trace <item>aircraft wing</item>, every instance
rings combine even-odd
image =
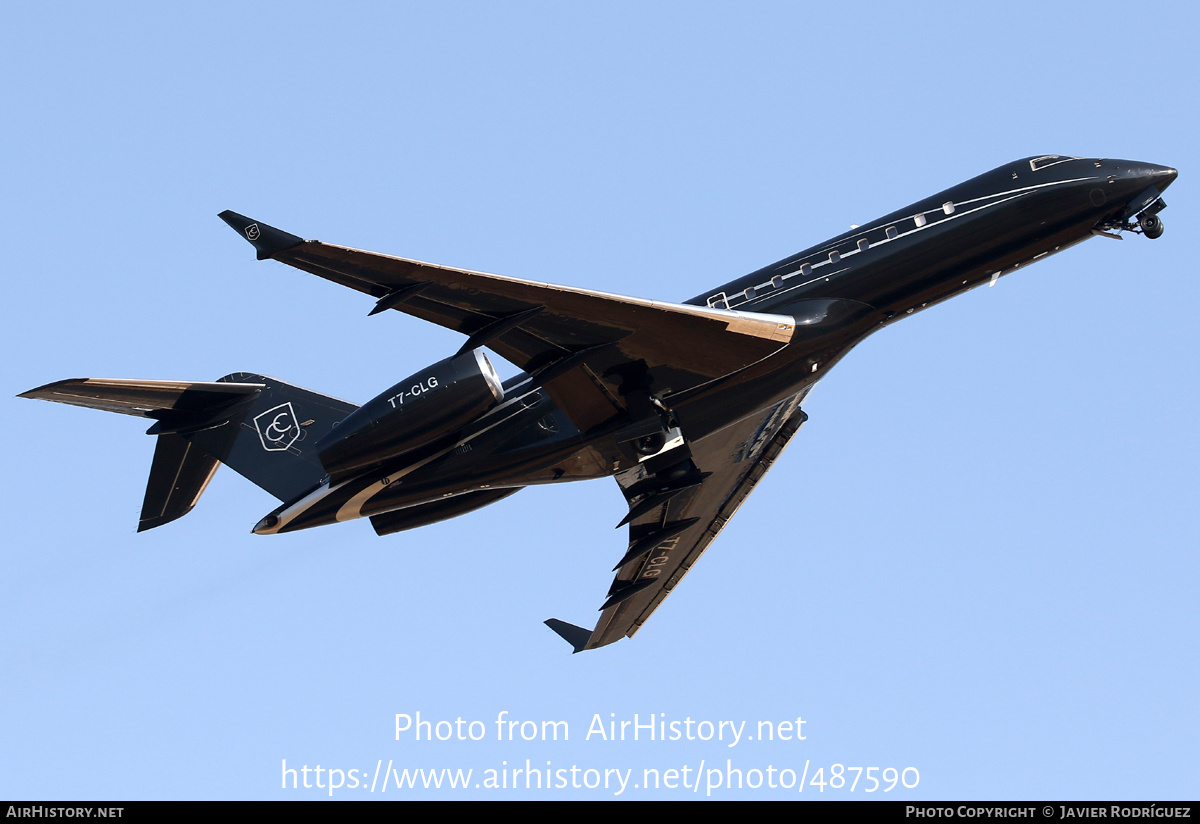
[[[634,635],[670,593],[732,517],[808,416],[800,408],[805,391],[701,440],[676,447],[615,476],[629,504],[629,548],[615,568],[616,574],[593,631],[555,619],[544,622],[574,647],[575,652],[597,648]]]
[[[625,398],[634,390],[662,397],[689,389],[744,368],[776,352],[791,340],[795,322],[790,316],[749,313],[662,302],[450,268],[303,239],[227,210],[219,216],[254,245],[260,259],[273,259],[372,296],[376,301],[371,315],[392,308],[468,335],[462,351],[485,345],[523,370],[535,373],[546,390],[584,432],[628,411]]]

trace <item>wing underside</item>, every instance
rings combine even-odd
[[[803,392],[697,442],[670,450],[616,476],[629,505],[629,547],[615,569],[616,574],[596,625],[591,631],[554,619],[545,622],[578,651],[597,648],[634,635],[690,569],[731,518],[808,416],[799,407]]]

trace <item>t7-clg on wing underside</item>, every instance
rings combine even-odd
[[[629,546],[615,568],[616,574],[595,628],[591,631],[553,618],[545,623],[574,647],[575,652],[597,648],[634,635],[705,551],[773,463],[808,416],[799,408],[806,391],[690,445],[684,443],[619,474],[616,478],[629,503]]]

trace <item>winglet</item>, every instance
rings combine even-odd
[[[548,619],[544,623],[557,634],[572,645],[574,654],[583,651],[591,637],[592,631],[577,626],[557,619]]]
[[[245,237],[257,249],[257,258],[261,260],[269,258],[275,254],[305,242],[304,239],[263,223],[256,221],[227,209],[218,215],[227,224]]]

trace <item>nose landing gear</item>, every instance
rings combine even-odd
[[[1093,228],[1093,234],[1117,239],[1121,239],[1120,232],[1128,232],[1139,233],[1151,239],[1156,239],[1162,236],[1165,230],[1164,224],[1157,214],[1167,207],[1165,203],[1161,198],[1157,198],[1136,216],[1136,222],[1131,221],[1132,210],[1126,212],[1125,218],[1116,219]]]
[[[1161,219],[1157,215],[1167,206],[1160,196],[1152,202],[1143,210],[1137,214],[1137,230],[1150,239],[1156,239],[1162,236],[1165,228]]]
[[[1164,224],[1157,214],[1146,212],[1139,216],[1138,223],[1142,233],[1147,237],[1151,239],[1156,239],[1162,236],[1165,229]]]

